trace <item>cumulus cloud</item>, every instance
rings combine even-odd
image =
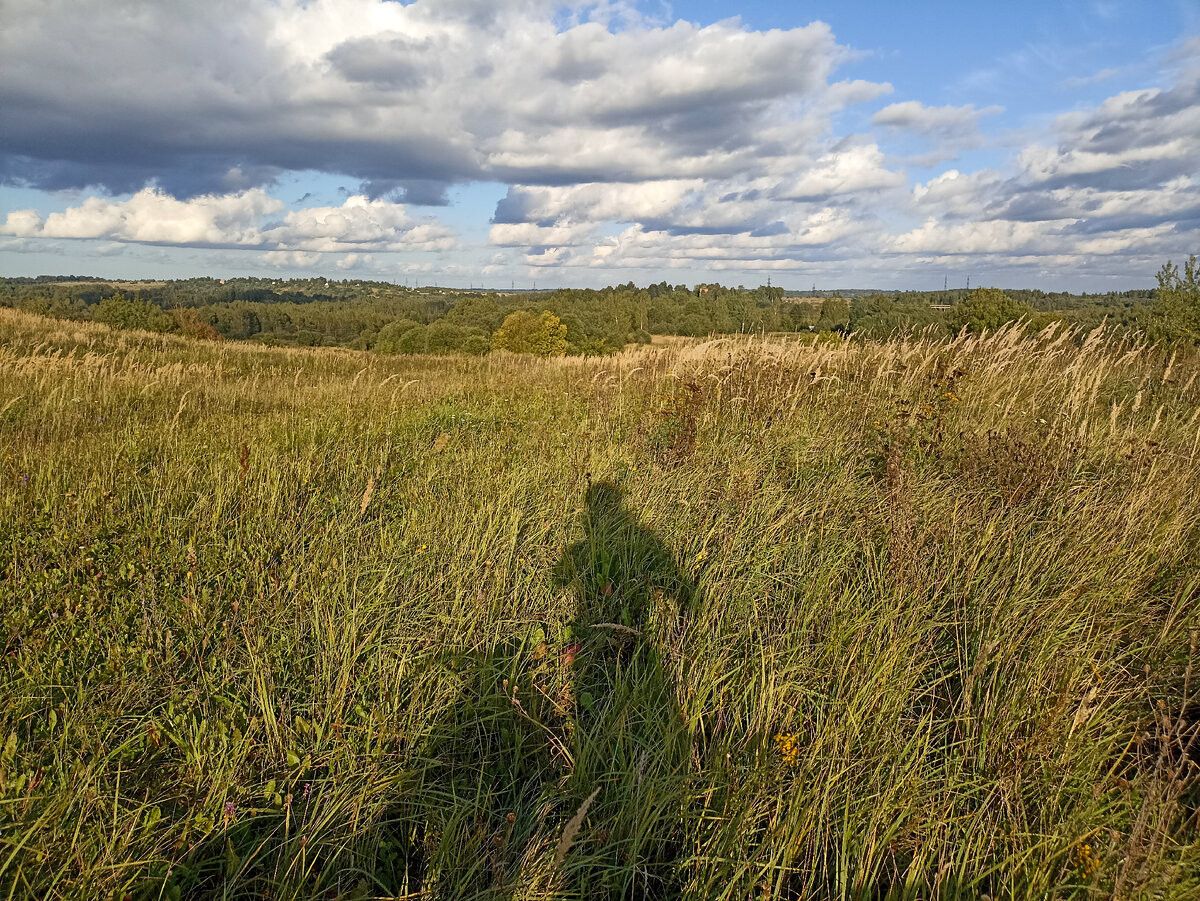
[[[556,187],[514,185],[497,205],[494,221],[498,223],[541,222],[584,222],[656,219],[667,216],[687,198],[702,190],[706,184],[700,179],[654,181],[645,183],[589,183]]]
[[[1200,172],[1200,64],[1183,73],[1178,83],[1169,88],[1122,92],[1109,98],[1094,109],[1060,115],[1054,123],[1060,139],[1056,146],[1034,145],[1027,148],[1018,157],[1025,178],[1041,187],[1084,185],[1112,190],[1137,189],[1161,185],[1179,176],[1190,176]]]
[[[795,181],[780,188],[780,196],[798,200],[827,200],[836,196],[901,187],[907,182],[903,173],[891,171],[885,164],[883,155],[876,143],[838,151],[824,155],[817,160]]]
[[[1178,70],[1176,83],[1166,88],[1117,93],[1095,107],[1057,116],[1050,138],[1018,149],[1007,171],[983,169],[968,174],[952,169],[912,188],[912,210],[928,217],[921,225],[894,236],[886,246],[890,253],[952,256],[981,255],[1009,260],[1045,258],[1080,267],[1102,256],[1123,260],[1181,255],[1194,249],[1200,223],[1200,72],[1195,65]]]
[[[778,137],[805,118],[796,101],[829,110],[866,99],[882,88],[863,81],[831,91],[827,78],[846,53],[823,22],[788,30],[752,31],[733,21],[702,27],[685,22],[658,25],[619,5],[579,2],[564,5],[575,25],[561,30],[554,20],[564,4],[529,0],[419,0],[406,4],[368,0],[214,0],[210,3],[113,5],[105,0],[7,0],[6,28],[0,31],[0,107],[10,112],[0,136],[0,179],[51,189],[101,186],[114,193],[135,191],[152,183],[179,197],[264,187],[286,170],[318,170],[359,178],[373,197],[400,187],[408,200],[439,199],[446,184],[489,178],[530,185],[710,176],[784,153]],[[77,53],[80,46],[104,46],[106,58],[121,61],[97,77],[95,56]],[[616,20],[626,26],[612,31],[603,24]]]
[[[980,117],[1001,112],[1002,107],[992,106],[977,110],[973,105],[931,107],[916,101],[905,101],[886,106],[872,116],[872,123],[889,129],[910,131],[921,135],[948,138],[968,136],[977,133]]]
[[[124,243],[160,244],[192,247],[269,248],[277,252],[323,253],[366,249],[380,251],[451,249],[456,243],[453,232],[436,222],[409,218],[404,206],[353,195],[340,207],[312,207],[288,212],[281,222],[263,224],[263,218],[281,212],[285,206],[259,188],[224,196],[203,195],[182,201],[148,187],[124,202],[91,197],[78,206],[43,218],[32,210],[11,211],[0,229],[0,234],[28,237],[98,239]]]
[[[9,212],[2,232],[13,235],[90,239],[102,238],[124,242],[193,245],[252,245],[258,243],[258,222],[264,215],[281,211],[284,205],[258,189],[221,197],[208,195],[181,201],[148,187],[126,201],[115,202],[95,197],[88,198],[82,205],[51,214],[44,220],[33,210]]]
[[[62,212],[11,211],[0,228],[10,249],[71,239],[257,251],[265,265],[289,268],[328,262],[345,270],[372,270],[384,252],[474,253],[491,273],[522,265],[541,269],[822,269],[848,260],[856,269],[932,261],[955,265],[974,257],[1079,266],[1098,255],[1173,254],[1194,245],[1200,216],[1200,77],[1194,40],[1181,42],[1160,65],[1159,88],[1124,92],[1019,134],[985,135],[979,125],[1000,107],[933,106],[907,98],[855,118],[838,113],[893,92],[890,83],[834,78],[851,53],[825,24],[757,32],[735,19],[707,26],[647,16],[626,0],[212,0],[203,4],[114,4],[107,0],[6,0],[0,43],[0,183],[97,193]],[[508,185],[489,226],[488,247],[464,251],[452,230],[410,208],[449,204],[454,186],[483,180]],[[349,187],[340,206],[283,206],[270,190],[305,171],[330,174]],[[991,167],[971,169],[964,151],[985,147]],[[953,160],[955,167],[910,182],[910,171]],[[471,271],[472,261],[438,258],[438,272]],[[846,134],[837,127],[856,118],[866,133]],[[84,46],[104,47],[103,57],[77,52]]]

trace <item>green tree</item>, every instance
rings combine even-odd
[[[1005,324],[1031,315],[1036,311],[1028,304],[1015,300],[999,289],[991,288],[979,288],[974,290],[950,312],[950,321],[956,330],[966,329],[971,332],[996,329]]]
[[[171,331],[175,326],[175,320],[164,311],[145,301],[128,299],[119,291],[98,303],[93,313],[94,319],[111,327],[122,329],[141,329],[159,332]]]
[[[849,326],[851,309],[849,300],[842,298],[830,298],[823,302],[817,324],[818,331],[845,331]]]
[[[399,353],[399,341],[409,331],[420,328],[420,323],[409,319],[399,319],[391,322],[380,329],[374,343],[374,348],[377,352],[387,354]]]
[[[427,327],[419,325],[404,332],[395,343],[395,353],[406,354],[419,354],[427,352]]]
[[[1178,267],[1168,261],[1157,274],[1158,288],[1155,299],[1154,309],[1162,337],[1172,340],[1200,341],[1200,269],[1195,255],[1191,255],[1185,263],[1182,277]]]
[[[469,340],[477,334],[471,329],[451,324],[442,319],[429,325],[426,330],[426,337],[427,351],[432,354],[442,354],[458,352],[468,352],[467,347]],[[471,347],[478,347],[478,343],[472,343]]]
[[[568,347],[566,326],[551,312],[545,311],[539,316],[526,311],[517,311],[508,315],[492,339],[493,347],[517,353],[526,353],[549,357],[565,355]]]

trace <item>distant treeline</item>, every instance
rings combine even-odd
[[[1058,319],[1090,329],[1101,323],[1140,331],[1153,340],[1196,340],[1200,327],[1195,264],[1189,261],[1182,274],[1168,264],[1159,274],[1159,288],[1106,294],[1075,294],[1022,289],[1000,291],[992,288],[926,292],[884,292],[853,296],[789,296],[779,287],[729,288],[713,284],[689,287],[663,282],[640,288],[631,283],[597,290],[567,289],[550,292],[510,293],[420,289],[362,280],[244,278],[225,280],[203,278],[157,282],[107,282],[73,277],[0,278],[0,304],[61,318],[100,321],[114,326],[272,344],[342,346],[388,353],[485,353],[494,347],[540,348],[539,353],[604,354],[658,335],[699,336],[744,332],[854,332],[871,338],[920,331],[942,334],[989,329],[1023,317],[1038,328]]]

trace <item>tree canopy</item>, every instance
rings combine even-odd
[[[568,347],[567,328],[556,315],[549,311],[544,311],[539,317],[527,311],[517,311],[508,315],[492,337],[493,348],[548,357],[565,355]]]

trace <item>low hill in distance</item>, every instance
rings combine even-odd
[[[993,329],[1023,317],[1039,329],[1058,321],[1090,330],[1103,322],[1110,328],[1138,331],[1153,340],[1193,339],[1200,331],[1184,332],[1165,312],[1157,289],[1101,295],[1076,295],[1027,290],[978,289],[935,292],[822,291],[787,295],[780,287],[728,288],[710,283],[689,287],[664,282],[640,288],[631,283],[598,290],[567,289],[535,292],[466,291],[355,280],[241,278],[225,280],[202,278],[163,282],[106,282],[81,278],[0,279],[0,305],[78,321],[97,321],[117,327],[291,346],[339,346],[382,353],[484,354],[496,346],[494,337],[509,315],[552,313],[557,319],[551,330],[562,328],[566,354],[605,355],[660,335],[699,337],[729,333],[850,332],[879,337],[908,332],[945,336],[963,330]]]

